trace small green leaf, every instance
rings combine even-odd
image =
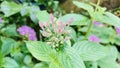
[[[1,52],[5,55],[9,54],[12,50],[13,46],[14,46],[15,42],[14,40],[10,38],[5,38],[3,37],[1,38],[2,42],[2,47]]]
[[[21,4],[17,4],[14,2],[9,2],[6,1],[2,2],[1,6],[1,10],[2,10],[6,17],[8,17],[20,11],[22,7],[22,5]]]
[[[24,59],[24,63],[28,65],[30,64],[32,60],[31,56],[27,55],[26,55]]]
[[[89,12],[93,12],[94,10],[92,6],[88,4],[82,2],[74,1],[73,0],[73,4],[75,4],[78,8],[82,8],[88,11]]]
[[[19,68],[19,66],[15,60],[9,57],[8,57],[4,58],[4,60],[3,67],[6,68]]]
[[[37,13],[37,17],[40,22],[48,22],[50,18],[50,17],[47,11],[40,11]]]
[[[16,29],[16,25],[14,24],[10,25],[6,26],[8,27],[2,29],[1,31],[6,34],[6,35],[12,37],[10,36],[14,37],[12,36],[18,36],[17,30]]]
[[[30,8],[31,7],[27,5],[29,4],[23,4],[23,6],[20,12],[21,15],[24,16],[28,14],[29,14]]]
[[[35,64],[36,65],[32,68],[49,68],[49,65],[47,63],[43,62]]]
[[[37,14],[40,10],[38,6],[31,6],[29,11],[31,20],[36,23],[38,23],[38,19],[40,18],[37,18]]]

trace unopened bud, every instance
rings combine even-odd
[[[73,31],[69,30],[68,30],[64,33],[69,34]]]
[[[58,38],[54,38],[54,40],[57,44],[59,41],[59,39]]]
[[[54,22],[54,17],[52,13],[50,13],[50,21],[53,22]]]
[[[48,37],[52,35],[51,34],[45,31],[43,31],[42,34],[44,37]]]
[[[60,46],[58,45],[60,44],[56,44],[56,47]]]
[[[44,29],[44,24],[41,22],[39,22],[39,26],[43,29]]]

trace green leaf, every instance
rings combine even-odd
[[[15,54],[14,56],[14,60],[16,60],[16,62],[23,62],[24,58],[24,54],[19,52],[20,53]],[[18,59],[18,57],[19,57],[19,58]]]
[[[110,43],[108,42],[114,43],[115,41],[114,42],[116,34],[116,33],[114,29],[110,27],[101,27],[103,28],[96,26],[95,25],[91,31],[92,33],[90,34],[95,34],[95,36],[97,32],[97,36],[100,38],[100,42],[103,43]],[[119,37],[118,36],[118,38],[119,38]],[[118,40],[118,39],[117,38],[117,40]]]
[[[29,11],[31,20],[36,23],[38,23],[37,13],[40,11],[38,6],[31,6]]]
[[[59,56],[60,58],[61,63],[63,64],[65,68],[86,68],[83,61],[79,55],[80,54],[76,53],[76,51],[71,47],[67,48],[66,47],[65,52],[61,52],[63,53]]]
[[[92,6],[88,4],[82,2],[74,1],[73,0],[73,4],[75,4],[78,8],[82,8],[88,11],[89,12],[93,12],[94,10]]]
[[[43,42],[37,41],[28,41],[26,42],[28,50],[31,52],[34,57],[41,61],[50,61],[54,59],[56,54],[56,53],[50,46]]]
[[[10,2],[4,1],[3,3],[2,1],[1,8],[2,12],[4,13],[6,17],[8,17],[20,11],[22,7],[22,5],[21,4],[17,4],[14,2]]]
[[[119,24],[120,20],[120,18],[109,12],[106,12],[105,14],[107,17],[106,18],[110,19],[106,21],[110,21],[108,23],[114,26],[120,26],[120,22]]]
[[[60,18],[62,21],[67,23],[71,18],[73,18],[73,22],[69,25],[86,25],[90,20],[86,17],[80,14],[70,13],[72,14],[67,14],[63,16]]]
[[[56,59],[51,63],[49,68],[85,68],[85,66],[82,59],[80,57],[72,48],[66,48],[64,52],[59,52],[58,58]]]
[[[76,31],[71,27],[70,27],[67,29],[72,31],[71,32],[69,35],[71,38],[71,40],[72,38],[75,42],[77,38]]]
[[[117,48],[114,46],[107,46],[106,48],[106,52],[107,56],[97,61],[99,66],[102,68],[120,68],[120,66],[116,61],[118,53]]]
[[[78,54],[79,52],[80,57],[85,61],[95,61],[100,59],[106,56],[105,49],[103,46],[97,43],[85,41],[80,41],[82,42],[78,42],[73,45],[73,47],[77,52]]]
[[[47,63],[43,62],[35,64],[36,65],[32,68],[49,68],[49,65]]]
[[[15,60],[9,57],[5,57],[7,58],[4,58],[4,62],[3,67],[6,68],[19,68],[19,66]]]
[[[95,12],[94,15],[93,15],[95,20],[98,21],[111,25],[116,26],[120,26],[120,22],[119,24],[120,19],[120,18],[119,18],[113,14],[109,12],[104,12],[106,13],[102,14],[99,12]]]
[[[37,13],[37,17],[40,22],[45,22],[49,21],[50,17],[48,12],[46,11],[40,11]]]
[[[28,55],[26,55],[24,59],[24,63],[28,65],[32,62],[32,57]]]
[[[21,15],[24,16],[28,14],[29,14],[30,8],[31,10],[30,6],[27,6],[29,5],[25,3],[24,5],[23,3],[23,6],[20,12]]]
[[[120,36],[118,35],[116,35],[114,39],[115,41],[114,40],[115,44],[117,44],[119,47],[120,45]]]
[[[33,56],[39,60],[44,61],[51,62],[49,68],[85,68],[85,66],[82,59],[80,57],[72,48],[67,48],[69,47],[65,48],[65,51],[63,48],[63,52],[59,52],[55,53],[57,52],[53,50],[55,49],[53,49],[48,45],[46,45],[46,43],[38,41],[29,41],[27,42],[26,42],[28,50],[32,53]]]
[[[0,68],[2,68],[3,64],[3,60],[4,56],[0,50]]]
[[[14,40],[10,38],[5,38],[3,37],[1,38],[2,42],[2,47],[1,52],[5,55],[9,54],[12,50],[13,46],[14,46],[15,42]]]
[[[18,34],[16,30],[16,25],[14,24],[10,25],[6,26],[8,27],[2,29],[1,31],[6,34],[6,35],[11,37],[16,36],[18,36]]]

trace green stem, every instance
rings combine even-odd
[[[85,38],[86,40],[91,30],[93,23],[94,19],[95,18],[91,16],[91,21],[88,27],[88,28],[87,32],[85,36]],[[98,7],[100,4],[100,0],[98,0],[97,5],[95,11],[96,12],[98,8]]]
[[[98,7],[100,4],[101,0],[98,0],[97,5]]]
[[[88,27],[87,32],[85,36],[85,38],[86,40],[91,30],[93,22],[93,19],[91,19],[91,21]]]

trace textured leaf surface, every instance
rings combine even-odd
[[[29,41],[27,42],[26,42],[28,50],[31,52],[34,57],[41,61],[50,61],[54,59],[56,54],[55,53],[54,49],[53,51],[52,49],[49,45],[45,45],[47,44],[39,41]]]
[[[95,61],[100,59],[104,57],[105,55],[106,57],[105,48],[101,45],[96,43],[85,41],[81,41],[76,43],[75,43],[73,47],[79,54],[81,58],[85,61]]]
[[[117,49],[115,48],[117,47],[111,46],[106,46],[106,52],[107,56],[97,61],[99,66],[102,68],[120,68],[120,66],[116,61],[118,53]]]

